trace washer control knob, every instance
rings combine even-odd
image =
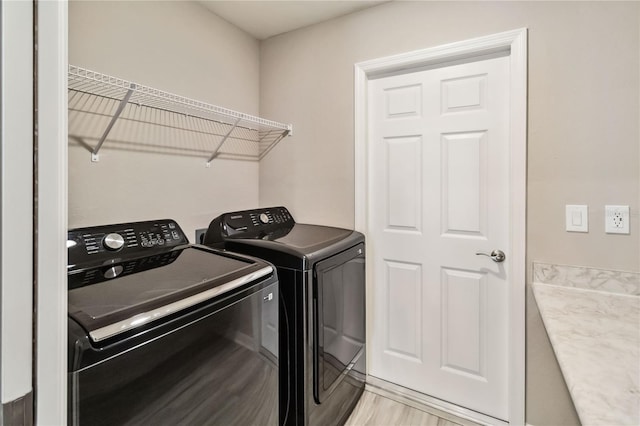
[[[108,279],[111,279],[116,277],[121,274],[124,268],[120,265],[116,265],[106,269],[103,273],[104,277]]]
[[[123,247],[124,243],[124,238],[120,234],[114,233],[110,233],[105,236],[103,240],[103,244],[106,249],[112,251],[118,250]]]
[[[259,215],[259,218],[260,222],[264,224],[268,224],[269,222],[269,218],[267,214],[263,213]]]

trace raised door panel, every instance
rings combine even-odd
[[[386,171],[387,181],[387,231],[420,231],[422,203],[422,169],[421,152],[422,138],[418,136],[385,138],[387,163]]]
[[[486,367],[486,307],[487,287],[485,274],[462,270],[443,268],[441,272],[441,328],[440,332],[441,344],[441,368],[448,373],[465,375],[471,378],[486,381],[485,375]]]
[[[422,267],[418,264],[394,261],[386,261],[386,282],[387,296],[385,301],[388,327],[386,331],[386,351],[389,355],[399,357],[416,362],[422,362],[422,338],[423,334],[422,325]]]
[[[442,187],[441,214],[441,224],[443,234],[483,237],[486,232],[487,207],[486,200],[486,175],[487,149],[486,144],[487,134],[486,130],[478,132],[466,132],[451,134],[445,134],[441,136],[441,162],[440,166]]]

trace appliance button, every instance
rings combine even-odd
[[[105,236],[103,240],[103,246],[108,250],[114,251],[119,249],[123,247],[124,243],[124,238],[120,234],[116,233],[110,233]]]
[[[260,222],[264,224],[268,224],[269,222],[269,218],[267,214],[263,213],[259,215],[259,218]]]
[[[108,279],[111,279],[116,277],[121,274],[124,268],[120,265],[116,265],[106,269],[103,273],[103,276]]]

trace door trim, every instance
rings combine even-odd
[[[67,424],[67,249],[65,243],[67,236],[67,134],[68,2],[56,1],[38,1],[38,70],[37,74],[38,96],[38,195],[37,262],[36,313],[35,376],[35,424]]]
[[[510,173],[510,202],[511,284],[509,294],[509,406],[509,424],[525,424],[525,353],[526,249],[526,169],[527,123],[527,28],[515,30],[357,63],[354,67],[355,145],[355,229],[367,235],[368,231],[369,194],[370,189],[368,166],[371,159],[368,147],[368,83],[370,78],[391,73],[410,73],[422,67],[468,59],[499,52],[508,52],[510,64],[509,102],[510,124]],[[371,290],[373,281],[372,261],[368,260],[366,273],[367,279],[367,307],[373,303]],[[372,319],[367,309],[367,339],[370,340]],[[372,260],[372,251],[369,247],[367,258]],[[366,358],[371,359],[369,352]]]

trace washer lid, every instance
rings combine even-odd
[[[97,342],[131,330],[251,283],[263,277],[273,274],[273,268],[266,263],[199,247],[187,247],[152,256],[126,260],[121,263],[111,263],[96,267],[74,271],[68,274],[69,287],[68,296],[69,314],[86,330],[93,341]]]

